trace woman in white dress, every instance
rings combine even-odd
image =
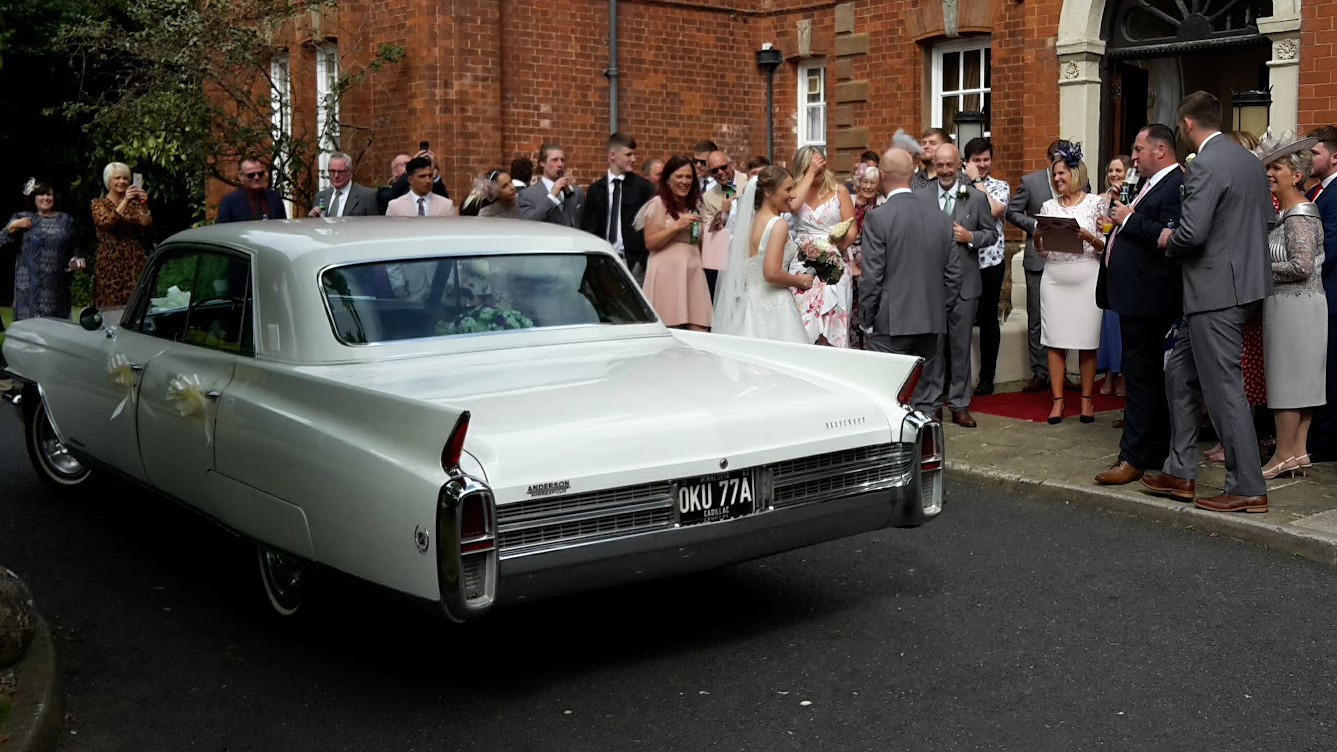
[[[1087,171],[1078,143],[1060,148],[1050,167],[1050,179],[1056,198],[1044,202],[1040,215],[1072,218],[1077,221],[1083,245],[1082,253],[1045,252],[1040,236],[1036,237],[1036,249],[1046,257],[1041,284],[1041,343],[1048,348],[1048,360],[1053,403],[1048,422],[1054,425],[1062,421],[1064,407],[1063,389],[1066,378],[1066,356],[1069,349],[1077,349],[1082,399],[1080,421],[1087,424],[1094,421],[1092,398],[1102,317],[1095,295],[1101,255],[1105,246],[1098,216],[1106,212],[1104,195],[1091,194],[1081,189],[1087,182]]]
[[[854,206],[848,191],[826,167],[826,158],[818,147],[806,146],[796,152],[793,162],[797,184],[788,209],[793,214],[795,235],[800,242],[805,236],[825,240],[844,252],[854,239],[854,233],[847,230],[839,240],[831,240],[830,233],[833,228],[854,217]],[[841,348],[849,346],[849,316],[852,305],[852,285],[847,256],[847,270],[835,285],[827,285],[816,279],[811,290],[795,292],[803,322],[813,341]],[[800,257],[789,266],[792,273],[802,272],[806,265]]]
[[[780,216],[788,207],[794,188],[794,181],[785,169],[777,166],[768,166],[748,182],[740,197],[730,247],[729,260],[719,275],[712,332],[811,345],[812,339],[805,329],[790,289],[807,290],[813,286],[813,276],[805,273],[794,274],[785,270],[797,252],[797,245],[788,239],[788,226]]]

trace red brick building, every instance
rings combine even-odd
[[[594,179],[606,163],[600,146],[610,127],[610,68],[618,69],[617,127],[637,137],[642,159],[687,151],[698,138],[712,137],[739,159],[765,152],[765,79],[753,55],[767,41],[782,50],[784,61],[774,73],[774,153],[786,161],[799,143],[824,143],[841,170],[866,146],[882,150],[896,128],[948,127],[955,109],[983,110],[996,147],[997,174],[1009,180],[1039,165],[1045,144],[1059,136],[1084,141],[1091,159],[1127,150],[1134,128],[1149,119],[1168,120],[1180,95],[1204,87],[1229,102],[1232,90],[1271,89],[1270,120],[1275,129],[1337,121],[1337,96],[1330,95],[1337,38],[1332,16],[1335,0],[659,0],[340,0],[337,10],[302,26],[275,58],[287,83],[294,119],[320,118],[317,94],[337,60],[356,66],[384,41],[405,45],[404,60],[369,77],[343,100],[339,121],[377,126],[357,174],[363,183],[384,181],[391,157],[428,139],[443,162],[450,189],[462,193],[470,175],[554,140],[567,147],[569,168],[582,183]],[[610,61],[609,12],[616,2],[618,60]]]

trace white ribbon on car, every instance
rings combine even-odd
[[[123,387],[126,391],[125,395],[116,406],[109,420],[114,420],[120,415],[127,404],[135,404],[137,392],[135,381],[135,373],[129,361],[123,354],[114,353],[108,356],[107,374],[116,385]]]
[[[195,375],[174,377],[169,384],[166,395],[168,400],[182,417],[203,416],[206,445],[212,444],[213,424],[213,417],[210,413],[211,400],[207,396],[206,391],[199,376]]]

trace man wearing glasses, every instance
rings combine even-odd
[[[708,158],[711,153],[719,150],[718,146],[713,140],[703,139],[694,144],[692,162],[694,172],[700,187],[700,192],[703,196],[712,187],[713,183],[708,171]]]
[[[718,274],[727,259],[727,251],[733,225],[732,219],[736,214],[735,200],[745,185],[747,176],[735,169],[734,163],[723,150],[715,150],[708,153],[706,168],[712,184],[702,197],[700,213],[706,229],[702,254],[708,284],[713,300]]]
[[[240,188],[225,195],[219,201],[215,222],[219,223],[287,218],[282,197],[275,191],[268,187],[268,171],[257,158],[248,156],[241,159],[238,164]]]
[[[335,152],[328,157],[327,170],[331,186],[318,192],[315,197],[315,205],[309,214],[310,217],[376,216],[380,214],[376,193],[372,189],[352,182],[353,171],[351,157],[341,152]]]

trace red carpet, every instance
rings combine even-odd
[[[1002,416],[1044,423],[1049,415],[1052,404],[1051,393],[1047,390],[1036,392],[1012,392],[972,397],[969,408],[973,412]],[[1095,412],[1123,410],[1125,398],[1111,394],[1107,396],[1099,394],[1100,380],[1096,381],[1094,403]],[[1065,390],[1065,419],[1080,415],[1081,403],[1079,392]]]

